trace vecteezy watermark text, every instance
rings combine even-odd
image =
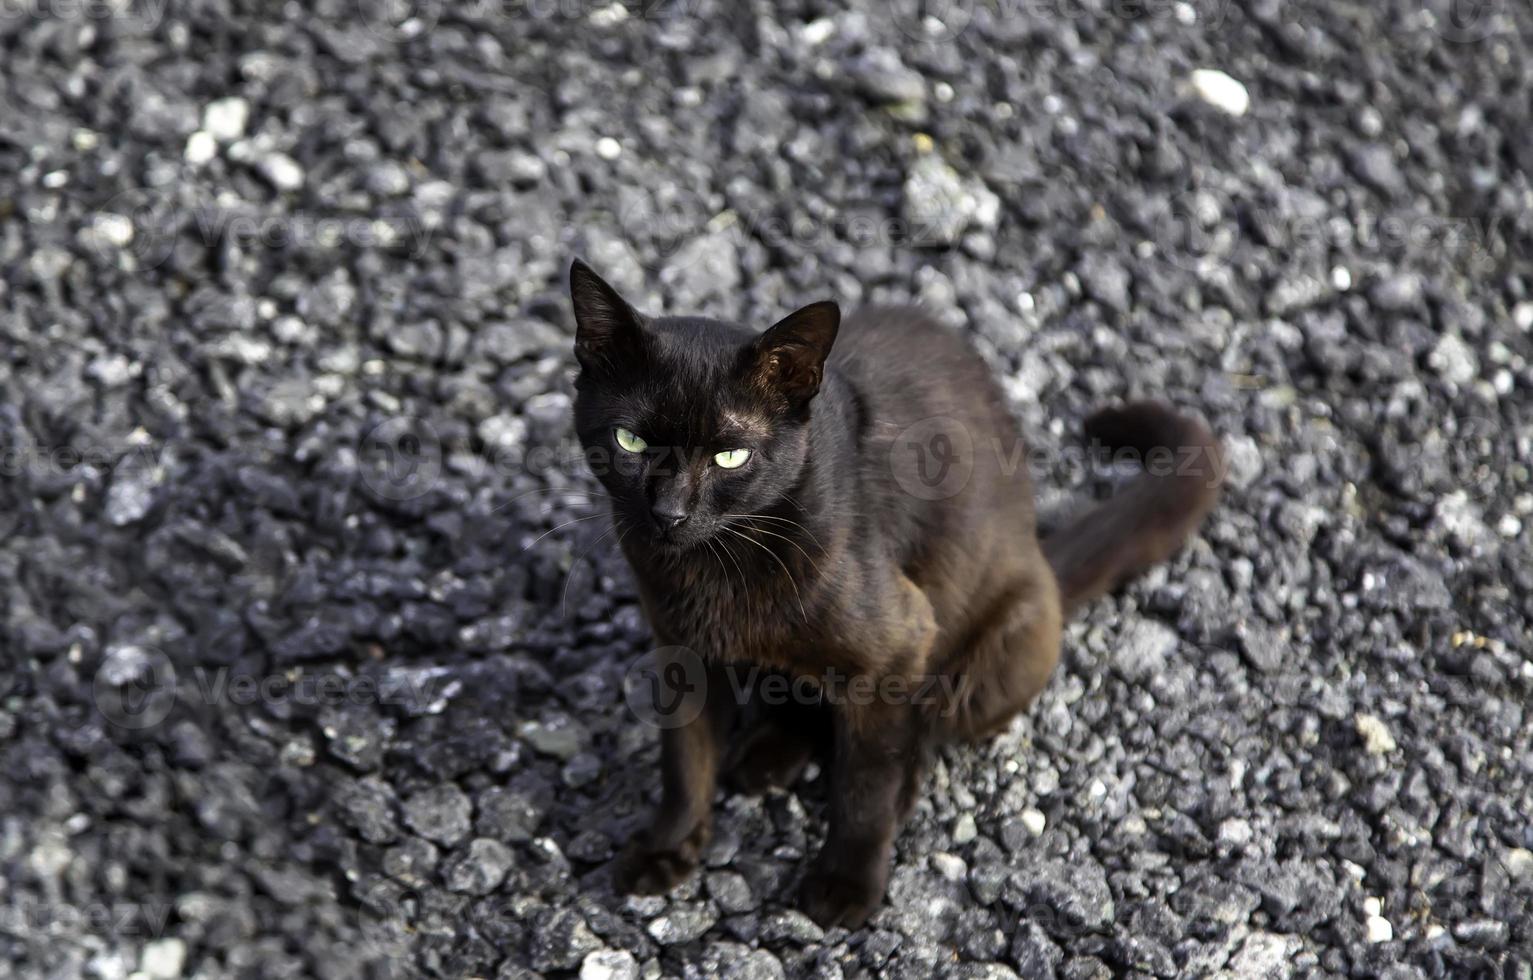
[[[65,474],[84,467],[106,472],[130,460],[151,468],[161,463],[165,447],[150,443],[79,445],[67,444],[49,445],[36,442],[9,443],[0,440],[0,477],[13,478],[33,471],[56,475]]]
[[[0,0],[0,24],[10,21],[42,21],[112,23],[149,31],[161,23],[169,0]]]
[[[710,670],[701,656],[687,647],[669,646],[640,656],[628,670],[623,683],[624,699],[635,716],[652,727],[666,729],[684,726],[699,718],[709,698],[723,698],[740,707],[753,703],[771,707],[794,705],[839,707],[904,706],[928,710],[945,719],[960,709],[964,694],[963,678],[950,674],[890,674],[878,676],[828,667],[816,673],[789,674],[751,664],[722,664]]]
[[[212,669],[198,665],[178,671],[163,650],[132,644],[110,647],[93,680],[93,697],[98,712],[116,728],[141,731],[164,722],[177,703],[242,707],[283,704],[315,710],[348,706],[391,705],[408,708],[432,703],[451,695],[456,679],[419,671],[390,671],[380,674],[294,668],[288,671],[258,674],[221,667]]]
[[[1225,463],[1214,448],[1198,443],[1159,446],[1145,451],[1095,442],[1057,447],[1031,444],[1018,435],[977,432],[961,418],[935,415],[903,427],[887,442],[886,459],[892,478],[905,493],[923,499],[947,499],[963,491],[982,461],[1006,479],[1025,471],[1036,481],[1066,477],[1112,476],[1135,467],[1153,476],[1171,476],[1216,485],[1223,479]],[[569,438],[555,443],[483,447],[483,457],[494,471],[510,475],[534,475],[546,481],[564,477],[577,482],[586,476],[636,478],[652,472],[679,471],[705,464],[713,451],[691,447],[652,446],[642,453],[629,453],[616,446],[597,443],[587,446]],[[362,479],[375,493],[390,499],[412,499],[431,491],[442,472],[443,446],[433,427],[425,420],[400,416],[373,427],[364,441]],[[764,450],[761,459],[770,466],[772,452]]]
[[[406,206],[386,214],[322,213],[297,212],[284,208],[265,208],[245,201],[232,205],[191,192],[189,196],[177,195],[175,188],[150,189],[136,188],[116,196],[98,209],[79,233],[80,241],[104,260],[113,262],[120,253],[131,253],[138,269],[155,269],[167,261],[184,240],[210,249],[226,242],[244,250],[327,252],[339,250],[389,250],[417,259],[427,250],[433,229],[425,217]]]
[[[164,935],[173,909],[168,903],[109,901],[73,903],[69,902],[42,902],[22,899],[0,906],[0,932],[22,937],[46,935],[62,929],[85,932],[98,937],[152,938]]]

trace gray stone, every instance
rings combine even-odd
[[[484,838],[476,838],[470,844],[467,852],[447,866],[445,873],[445,883],[450,890],[471,895],[486,895],[498,888],[515,861],[511,850],[497,841]]]
[[[403,815],[405,824],[421,836],[440,844],[453,845],[466,836],[470,831],[471,802],[456,785],[446,784],[416,793],[403,802]]]

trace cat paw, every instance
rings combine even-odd
[[[650,850],[641,846],[631,846],[617,859],[613,873],[614,887],[622,894],[656,895],[667,893],[688,877],[696,868],[699,862],[696,856],[685,854],[678,850]]]
[[[811,872],[802,885],[800,899],[802,910],[824,928],[841,927],[851,930],[859,929],[882,903],[885,884],[874,875],[850,875],[843,872],[817,869]]]
[[[613,884],[619,893],[651,895],[667,893],[687,878],[699,865],[702,851],[709,839],[709,825],[705,820],[673,847],[653,844],[655,839],[675,839],[653,832],[642,835],[630,842],[613,864]]]

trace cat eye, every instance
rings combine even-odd
[[[647,448],[647,442],[626,428],[616,426],[614,434],[617,442],[622,449],[630,453],[641,453]]]
[[[750,456],[750,451],[745,449],[735,449],[717,453],[714,457],[714,462],[719,466],[726,469],[733,469],[742,466]]]

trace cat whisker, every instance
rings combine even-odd
[[[728,542],[719,538],[717,542],[720,548],[735,566],[740,576],[742,590],[748,591],[749,585],[748,580],[741,565],[738,560],[729,549]]]
[[[760,548],[775,560],[783,570],[794,592],[801,611],[804,621],[808,622],[807,612],[803,604],[800,592],[790,570],[784,561],[770,547],[742,532],[725,524],[721,525],[725,530]]]
[[[790,544],[797,548],[809,563],[817,576],[821,574],[820,570],[817,564],[808,554],[800,544],[787,536],[762,528],[752,526],[751,530],[786,541]]]
[[[720,557],[711,540],[704,539],[703,543],[707,546],[711,555],[720,566],[722,573],[727,577],[728,570],[724,565],[721,557]]]
[[[601,535],[572,563],[569,571],[566,575],[566,583],[562,591],[560,609],[560,616],[561,620],[565,618],[567,610],[567,602],[569,589],[574,577],[575,571],[580,562],[590,555],[603,540],[620,528],[620,519],[614,515],[613,526]],[[618,541],[620,546],[622,539],[620,534]]]
[[[787,524],[802,531],[810,537],[822,553],[827,552],[824,546],[810,529],[802,523],[786,518],[773,515],[759,514],[725,514],[724,517],[748,520],[768,520]]]
[[[600,490],[590,490],[573,487],[554,487],[529,491],[521,494],[492,509],[489,513],[493,514],[505,509],[518,501],[528,497],[540,494],[553,494],[557,493],[582,494],[589,496],[599,496],[612,499],[610,494]]]
[[[839,504],[832,504],[835,513],[842,516],[865,520],[869,518],[860,511],[848,509]],[[811,517],[807,508],[792,496],[784,494],[783,499],[790,504],[807,519]]]
[[[549,535],[563,528],[582,522],[601,518],[608,515],[598,513],[577,518],[562,523],[544,532],[523,548],[522,552],[526,551],[535,545]]]

